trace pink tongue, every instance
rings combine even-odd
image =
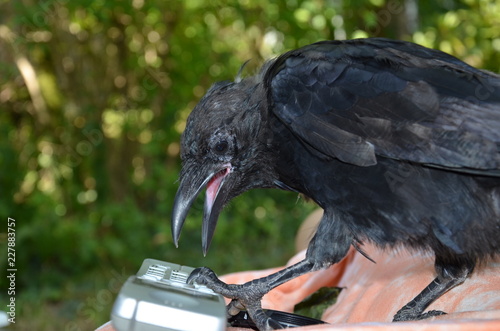
[[[213,204],[215,199],[221,183],[227,172],[227,170],[225,170],[218,173],[212,177],[207,185],[206,194],[206,201],[207,205],[211,207]]]

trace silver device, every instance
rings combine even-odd
[[[111,314],[111,321],[114,328],[118,331],[190,331],[201,330],[214,331],[225,330],[227,322],[225,304],[223,297],[204,286],[195,284],[187,284],[187,279],[194,268],[153,259],[145,259],[139,271],[135,276],[131,276],[125,283],[115,301]]]

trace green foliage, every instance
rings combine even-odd
[[[179,171],[179,138],[190,110],[214,81],[232,79],[246,60],[251,60],[243,74],[251,74],[267,59],[287,50],[320,40],[380,36],[411,40],[452,53],[476,66],[495,71],[500,70],[500,6],[496,0],[474,0],[426,2],[389,0],[269,0],[190,0],[112,1],[23,0],[0,2],[0,188],[0,209],[2,216],[17,220],[16,251],[18,298],[24,304],[18,307],[17,328],[74,330],[94,328],[108,319],[113,297],[126,276],[135,272],[144,258],[151,257],[195,266],[208,265],[220,273],[282,265],[294,253],[293,238],[300,222],[315,207],[286,192],[255,190],[235,199],[222,214],[210,252],[206,258],[201,255],[200,234],[202,199],[197,201],[185,225],[179,249],[175,249],[170,236],[169,219]],[[0,236],[1,262],[5,259],[6,234],[4,226]]]
[[[322,287],[299,303],[294,306],[294,313],[312,318],[321,320],[323,313],[337,301],[338,296],[343,288],[331,287]]]

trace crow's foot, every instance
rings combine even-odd
[[[438,316],[446,314],[445,312],[437,310],[433,310],[423,313],[422,313],[417,309],[414,308],[416,307],[409,307],[405,306],[396,313],[393,319],[393,322],[409,321],[413,321],[426,319],[432,317]]]
[[[266,278],[254,280],[240,285],[227,284],[221,281],[211,269],[203,267],[194,270],[188,278],[188,283],[195,283],[207,286],[215,292],[232,299],[227,308],[228,317],[236,315],[242,310],[246,310],[248,314],[259,330],[271,330],[283,328],[280,323],[268,317],[261,307],[261,298],[271,289],[268,281],[265,281]]]
[[[395,315],[393,319],[394,322],[401,321],[409,321],[420,320],[446,314],[446,312],[435,310],[424,312],[427,307],[438,298],[452,288],[464,282],[466,278],[472,270],[474,266],[463,265],[458,268],[448,267],[441,267],[439,268],[441,275],[437,277],[414,298],[399,310]]]

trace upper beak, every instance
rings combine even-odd
[[[187,215],[193,203],[204,187],[207,187],[202,226],[202,240],[203,254],[206,255],[214,233],[219,215],[227,200],[228,193],[228,189],[224,184],[228,175],[232,172],[232,168],[230,164],[223,164],[201,172],[199,168],[192,167],[182,173],[180,185],[175,197],[172,215],[172,232],[174,243],[177,248],[181,230]]]

